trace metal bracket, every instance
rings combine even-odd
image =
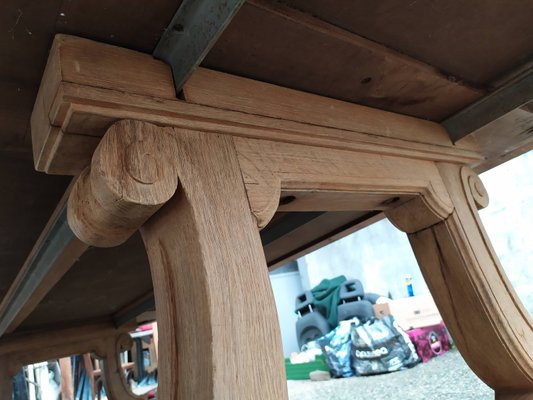
[[[218,38],[243,4],[245,0],[184,0],[160,40],[153,53],[154,57],[163,60],[171,66],[176,92],[178,95],[187,79],[207,54]]]

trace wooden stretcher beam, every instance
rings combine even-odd
[[[95,349],[87,349],[83,346],[78,350],[70,352],[65,350],[65,347],[74,348],[76,343],[88,343],[103,337],[115,336],[122,333],[130,331],[135,325],[127,324],[118,328],[111,322],[96,323],[83,325],[74,325],[67,327],[61,327],[44,331],[40,330],[27,332],[19,334],[14,334],[4,335],[0,340],[0,357],[9,356],[14,355],[22,364],[32,362],[37,362],[73,354],[95,351]]]
[[[109,367],[106,373],[107,393],[110,400],[126,400],[143,399],[132,394],[125,385],[117,365],[114,361],[119,347],[113,345],[127,343],[127,332],[133,329],[133,325],[127,324],[117,329],[112,323],[99,323],[93,324],[52,329],[47,331],[38,331],[15,335],[7,335],[0,339],[0,398],[5,399],[11,398],[12,388],[12,377],[25,365],[41,361],[45,361],[75,355],[89,353],[95,353],[104,359]]]
[[[533,66],[531,66],[511,82],[506,84],[450,117],[443,121],[443,125],[448,131],[452,140],[457,141],[487,125],[510,112],[529,103],[533,98]]]
[[[243,4],[245,0],[233,0],[229,1],[217,0],[184,0],[162,36],[153,53],[156,58],[163,60],[171,66],[176,93],[179,94],[183,85],[195,68],[199,65]]]

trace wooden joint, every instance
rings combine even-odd
[[[420,231],[444,220],[450,216],[453,210],[453,206],[448,202],[438,197],[434,191],[429,188],[411,200],[399,206],[386,211],[385,214],[390,221],[399,229],[407,233],[412,233]]]
[[[242,171],[244,178],[247,195],[252,213],[256,219],[258,228],[262,229],[269,223],[278,209],[281,195],[281,180],[271,172],[265,169],[261,171],[253,167],[246,171]]]
[[[449,199],[442,196],[429,185],[420,195],[412,200],[397,207],[386,211],[385,214],[397,228],[407,233],[414,233],[419,232],[445,220],[450,217],[454,209]],[[463,166],[460,171],[463,190],[470,206],[473,210],[485,208],[489,202],[488,194],[480,178],[473,170],[468,167]]]
[[[109,128],[96,149],[90,165],[79,175],[68,201],[68,221],[72,230],[80,240],[92,246],[103,247],[116,246],[124,242],[175,193],[178,185],[178,177],[173,159],[176,153],[176,143],[170,134],[172,129],[158,127],[148,123],[130,120],[123,120],[114,124]]]

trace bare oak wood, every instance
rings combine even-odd
[[[125,378],[125,374],[120,361],[120,353],[129,349],[132,347],[132,340],[130,336],[126,334],[116,336],[106,339],[105,344],[105,354],[99,355],[103,358],[101,360],[106,396],[111,400],[132,400],[147,399],[147,396],[135,396]]]
[[[160,344],[159,361],[159,397],[166,399],[287,399],[280,336],[274,302],[256,223],[250,210],[237,159],[231,138],[181,130],[177,135],[178,143],[177,161],[180,185],[177,193],[141,230],[149,256],[154,284]],[[270,349],[258,352],[258,347]]]
[[[174,194],[178,184],[178,180],[173,161],[176,152],[174,139],[170,135],[171,129],[135,121],[124,120],[111,126],[97,148],[92,158],[91,167],[85,170],[76,181],[68,202],[68,220],[71,228],[78,238],[89,245],[101,247],[112,247],[124,242]]]
[[[447,217],[453,210],[451,201],[437,169],[432,162],[385,155],[378,156],[364,152],[355,152],[270,141],[239,138],[234,138],[240,166],[251,206],[260,227],[266,225],[276,210],[274,198],[287,195],[293,195],[296,199],[286,207],[281,206],[279,210],[296,211],[386,210],[409,200],[414,201],[422,197],[427,205],[421,219],[428,226]]]
[[[454,212],[441,222],[429,227],[419,226],[419,230],[408,235],[424,276],[439,309],[461,353],[474,372],[498,393],[516,392],[533,393],[533,320],[521,303],[505,274],[482,226],[477,209],[488,204],[487,194],[477,175],[467,168],[451,164],[439,164],[439,169],[454,205]],[[409,217],[419,212],[419,207],[405,208],[403,210]],[[403,228],[404,219],[392,221]]]
[[[433,122],[346,102],[249,79],[203,68],[198,68],[185,84],[183,91],[187,102],[216,108],[243,112],[247,114],[259,115],[324,127],[328,127],[346,131],[364,133],[418,143],[432,144],[449,148],[452,144],[444,128]],[[467,142],[465,148],[472,146],[473,141]]]

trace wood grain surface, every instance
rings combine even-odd
[[[516,392],[529,393],[533,391],[533,320],[522,304],[502,268],[480,220],[477,209],[488,204],[487,194],[480,180],[474,172],[467,168],[451,164],[438,164],[439,169],[454,205],[454,212],[441,222],[429,227],[420,227],[419,231],[409,234],[410,241],[424,276],[442,316],[464,358],[475,373],[498,393]],[[418,211],[418,207],[413,207],[408,215],[415,215]],[[401,228],[402,224],[394,221]]]
[[[386,210],[422,195],[429,212],[424,214],[424,220],[428,226],[448,216],[453,209],[448,193],[433,162],[390,156],[355,152],[262,140],[234,138],[240,166],[252,209],[258,220],[258,225],[262,226],[272,217],[275,210],[271,198],[277,194],[294,196],[294,201],[287,206],[287,210],[294,211]],[[393,204],[387,205],[390,199],[394,199]]]
[[[133,393],[126,379],[125,373],[120,362],[120,356],[121,352],[131,349],[133,343],[129,334],[122,334],[115,337],[106,338],[104,346],[105,350],[105,354],[99,355],[102,357],[100,361],[103,374],[105,393],[109,400],[146,400],[148,396],[138,396]]]
[[[533,393],[496,393],[495,396],[495,400],[533,400]]]
[[[533,28],[530,23],[530,3],[519,0],[495,1],[471,0],[447,2],[443,3],[439,0],[430,0],[422,2],[399,3],[394,0],[384,0],[377,3],[360,0],[333,0],[326,2],[319,0],[281,0],[281,2],[355,34],[359,35],[434,66],[445,73],[450,74],[457,79],[481,85],[488,85],[518,64],[528,61],[533,44]]]
[[[34,113],[36,123],[45,124],[33,130],[37,167],[51,173],[77,174],[92,158],[91,167],[80,177],[71,197],[71,209],[78,213],[71,227],[91,244],[115,246],[144,224],[141,230],[150,261],[160,332],[160,396],[165,399],[287,399],[275,308],[258,230],[266,225],[277,208],[277,199],[287,193],[295,198],[287,210],[383,210],[409,237],[434,298],[460,349],[472,369],[498,393],[529,393],[533,388],[533,324],[503,272],[475,210],[487,204],[486,194],[475,173],[461,166],[480,160],[475,144],[467,140],[458,145],[451,144],[438,124],[203,70],[185,88],[186,101],[176,100],[165,92],[169,80],[162,65],[130,51],[74,38],[59,37],[43,82],[43,98]],[[147,81],[128,86],[129,80],[142,79],[141,72],[149,71]],[[264,11],[264,4],[255,0],[253,6]],[[92,155],[94,143],[101,142]]]
[[[97,148],[92,158],[91,167],[86,169],[78,178],[69,198],[68,207],[68,224],[79,239],[90,245],[100,247],[112,247],[123,243],[175,193],[178,183],[174,160],[176,152],[174,139],[170,135],[171,129],[165,129],[138,121],[124,120],[111,126]]]
[[[61,384],[60,382],[61,390],[61,400],[75,400],[73,391],[74,391],[73,383],[71,357],[65,357],[58,360],[59,366],[61,373]]]
[[[150,260],[156,300],[156,310],[159,329],[159,397],[166,399],[269,399],[274,400],[287,399],[281,342],[274,300],[256,223],[249,208],[238,162],[231,138],[183,130],[176,133],[178,144],[177,160],[180,185],[177,193],[141,230]]]

